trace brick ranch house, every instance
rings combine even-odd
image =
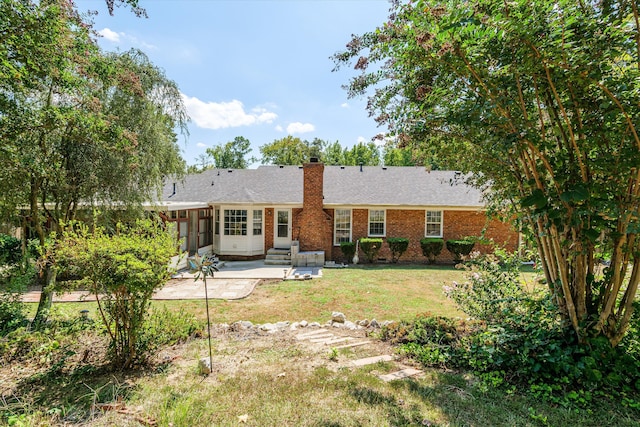
[[[167,182],[163,191],[163,200],[157,208],[165,213],[168,221],[175,222],[179,236],[183,238],[182,249],[190,254],[213,252],[225,259],[287,258],[291,250],[314,254],[317,265],[330,260],[345,262],[339,243],[366,237],[403,237],[409,239],[409,247],[399,261],[425,262],[419,243],[423,237],[440,237],[445,240],[482,235],[509,250],[516,250],[520,235],[507,224],[487,218],[480,191],[463,183],[457,171],[428,171],[423,167],[327,166],[314,159],[302,166],[261,166],[256,169],[210,169],[198,174],[188,175],[180,182]],[[391,253],[384,243],[379,253],[380,261],[391,260]],[[453,259],[444,248],[437,261],[447,262]],[[490,251],[491,247],[477,246],[480,251]]]

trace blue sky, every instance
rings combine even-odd
[[[351,35],[371,31],[385,22],[388,15],[389,3],[384,0],[140,0],[140,5],[148,11],[149,19],[139,18],[124,8],[116,9],[114,16],[108,16],[104,0],[76,0],[79,11],[96,10],[100,13],[93,18],[95,28],[102,36],[99,42],[103,49],[111,51],[139,48],[179,86],[192,120],[189,125],[190,137],[180,143],[187,164],[195,164],[198,155],[205,153],[206,148],[231,141],[238,136],[246,137],[252,144],[252,156],[260,157],[258,147],[289,135],[309,140],[318,138],[350,147],[360,141],[366,142],[382,131],[365,110],[366,99],[348,99],[346,91],[342,87],[355,72],[343,68],[337,72],[331,72],[334,65],[329,56],[344,49]]]

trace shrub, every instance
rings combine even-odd
[[[422,251],[423,255],[427,258],[428,263],[433,264],[436,258],[441,252],[443,248],[444,244],[443,239],[439,238],[424,238],[420,240],[420,244]]]
[[[140,346],[144,351],[149,353],[155,351],[159,346],[180,344],[194,337],[201,337],[206,326],[204,322],[197,319],[192,313],[188,313],[182,308],[177,312],[173,312],[164,307],[160,309],[152,310],[144,323],[141,334],[140,342]]]
[[[0,265],[5,264],[13,264],[17,263],[21,260],[22,256],[21,249],[21,244],[20,240],[12,236],[0,233]]]
[[[26,324],[25,307],[21,300],[21,295],[36,278],[36,272],[33,266],[28,264],[26,271],[22,271],[19,265],[8,266],[0,269],[0,336],[3,336],[12,331]]]
[[[349,263],[351,262],[355,254],[356,248],[356,244],[353,242],[341,242],[340,244],[340,248],[343,255],[346,259],[346,262]]]
[[[579,343],[570,326],[560,323],[553,300],[546,289],[534,293],[523,289],[519,278],[521,262],[516,256],[484,256],[473,261],[469,267],[468,282],[447,287],[445,291],[472,320],[466,322],[421,315],[411,322],[403,322],[383,330],[383,338],[399,343],[403,352],[428,366],[444,366],[466,369],[475,373],[480,380],[480,388],[503,387],[522,390],[537,398],[548,400],[555,404],[587,406],[595,396],[610,398],[615,397],[634,405],[638,405],[637,398],[640,388],[640,343],[637,338],[640,316],[633,317],[630,331],[621,344],[613,349],[606,338],[585,338]]]
[[[405,238],[388,238],[387,243],[390,249],[392,256],[392,262],[397,263],[399,258],[408,248],[409,243],[409,239]]]
[[[382,246],[383,242],[381,238],[361,238],[359,241],[360,246],[368,262],[370,263],[374,262],[377,258],[378,253]]]
[[[462,261],[462,257],[470,254],[476,242],[468,238],[458,240],[446,240],[446,247],[449,252],[453,254],[455,263],[458,263]]]
[[[141,339],[151,299],[153,292],[165,284],[170,275],[168,267],[170,257],[177,253],[177,244],[173,234],[163,229],[159,222],[150,220],[140,220],[130,227],[119,223],[114,234],[107,234],[103,228],[97,228],[91,233],[84,224],[77,224],[75,229],[68,228],[57,243],[54,257],[57,265],[73,266],[79,272],[94,294],[103,296],[98,300],[98,307],[107,332],[111,340],[109,356],[114,367],[124,369],[145,361],[148,348],[145,341]]]

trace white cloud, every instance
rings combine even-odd
[[[315,129],[314,125],[313,125],[309,123],[304,123],[296,122],[294,123],[290,123],[287,127],[287,133],[291,135],[298,133],[306,133],[314,131]]]
[[[357,143],[359,143],[366,144],[368,141],[369,140],[362,136],[359,136],[357,139]]]
[[[207,148],[208,146],[207,144],[200,142],[199,142],[195,145],[199,148]]]
[[[146,50],[153,50],[157,49],[157,47],[144,41],[123,32],[116,32],[106,27],[98,31],[98,34],[105,38],[107,40],[113,43],[121,44],[128,44],[132,46],[136,46]]]
[[[279,132],[283,132],[284,130],[281,125],[277,125],[275,128],[276,131]]]
[[[104,29],[98,31],[98,35],[99,34],[106,39],[110,41],[115,43],[119,43],[121,36],[125,34],[123,33],[119,33],[115,32],[108,28],[104,28]]]
[[[265,123],[271,123],[277,118],[276,114],[262,107],[256,107],[249,112],[245,111],[243,103],[237,100],[219,103],[202,101],[195,97],[191,97],[181,94],[190,116],[198,127],[206,129],[219,129],[253,125]]]
[[[343,108],[350,108],[350,105],[349,104],[345,102],[346,103],[342,103],[341,106]]]

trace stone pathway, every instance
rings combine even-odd
[[[301,333],[296,336],[297,340],[313,345],[331,346],[332,348],[337,350],[346,348],[350,348],[364,346],[371,343],[371,341],[350,337],[341,337],[337,336],[329,330],[323,327],[312,331]],[[398,370],[385,374],[376,375],[382,380],[386,382],[412,377],[422,374],[424,371],[402,365],[401,363],[397,362],[394,356],[385,354],[383,355],[377,355],[351,360],[347,367],[357,368],[382,362],[393,362]],[[337,346],[333,344],[342,344]]]

